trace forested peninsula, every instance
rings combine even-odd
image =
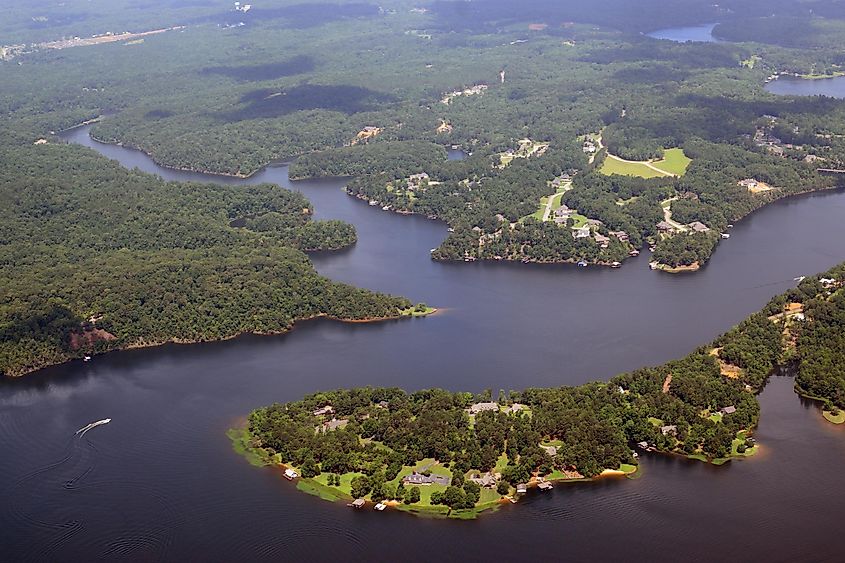
[[[14,377],[62,361],[112,349],[224,339],[245,333],[277,334],[289,330],[296,320],[324,317],[353,321],[391,319],[431,311],[402,298],[375,293],[332,281],[317,274],[304,251],[340,249],[356,242],[354,227],[338,221],[312,221],[312,206],[302,195],[273,185],[233,186],[169,182],[137,170],[128,170],[83,147],[51,143],[26,145],[0,144],[0,312],[0,373]]]
[[[845,264],[824,274],[803,280],[798,287],[772,299],[767,306],[709,344],[682,359],[616,376],[607,383],[592,383],[576,387],[500,392],[494,402],[490,390],[477,395],[432,389],[409,393],[397,388],[361,388],[315,393],[299,401],[260,408],[250,414],[246,427],[230,431],[237,449],[259,464],[283,465],[290,479],[299,479],[298,488],[330,500],[363,499],[417,513],[465,518],[509,500],[515,500],[531,486],[548,489],[556,482],[635,473],[639,454],[644,451],[680,455],[717,464],[755,453],[757,446],[752,436],[760,411],[756,397],[775,368],[795,373],[795,391],[822,402],[825,419],[840,424],[845,418],[845,336],[840,329],[845,319]]]

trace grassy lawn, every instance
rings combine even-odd
[[[424,311],[417,311],[415,307],[412,307],[407,309],[401,310],[400,313],[402,316],[421,317],[429,315],[437,311],[437,309],[432,307],[426,307]]]
[[[825,410],[823,413],[823,417],[828,421],[835,424],[841,424],[845,423],[845,411],[839,409],[839,414],[835,415],[830,411]]]
[[[653,426],[658,427],[663,425],[663,421],[657,418],[653,417],[648,417],[648,422],[652,424]]]
[[[574,223],[572,228],[579,228],[585,226],[587,223],[587,217],[578,213],[574,213],[571,217]]]
[[[503,453],[499,457],[497,461],[493,470],[494,473],[500,473],[504,470],[508,463],[507,455]]]
[[[714,422],[718,423],[722,421],[722,419],[723,415],[719,412],[715,412],[717,413],[712,413],[708,418]]]
[[[638,467],[636,465],[630,464],[621,464],[619,468],[619,472],[620,470],[626,474],[631,474],[637,471]]]
[[[679,176],[683,175],[691,161],[691,159],[686,156],[681,148],[672,148],[664,151],[664,159],[651,163],[656,167],[669,173]]]
[[[619,174],[617,175],[635,176],[645,178],[649,178],[664,177],[670,175],[670,173],[661,173],[646,166],[640,162],[628,162],[620,160],[612,155],[608,155],[601,167],[600,172],[606,175]]]

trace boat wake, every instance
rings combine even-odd
[[[107,424],[111,422],[111,418],[106,418],[89,424],[83,427],[76,431],[76,434],[82,437],[88,431],[98,426]]]

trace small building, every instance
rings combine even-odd
[[[405,485],[426,486],[436,484],[448,486],[451,480],[448,476],[434,475],[436,474],[427,475],[420,473],[414,472],[401,479]]]
[[[608,248],[610,242],[610,238],[599,233],[596,233],[594,236],[596,243],[600,245],[601,248]]]
[[[408,179],[408,185],[412,188],[417,187],[417,188],[428,182],[430,178],[428,174],[424,172],[420,173],[411,175]]]
[[[665,232],[670,232],[675,230],[674,226],[666,221],[662,221],[657,224],[657,227],[658,231]]]
[[[731,405],[732,406],[727,406],[721,409],[720,412],[722,415],[726,415],[735,413],[737,409],[736,408],[735,406]]]
[[[292,480],[299,477],[298,473],[292,469],[291,468],[287,468],[284,472],[284,477],[289,480]]]
[[[704,224],[698,221],[693,222],[688,225],[694,232],[701,233],[705,233],[710,231],[710,228]]]
[[[366,503],[366,501],[362,498],[358,498],[353,501],[349,506],[350,506],[356,509],[360,509],[364,507]]]
[[[617,238],[620,242],[625,242],[629,241],[629,235],[624,231],[611,231],[610,230],[609,235]]]
[[[542,445],[540,446],[549,456],[553,457],[557,455],[557,447],[555,446],[546,446]]]
[[[543,481],[538,483],[538,488],[542,491],[548,491],[552,489],[553,489],[553,484],[547,481]]]
[[[515,414],[522,411],[526,409],[526,406],[522,404],[518,403],[513,403],[511,406],[506,409],[505,408],[505,413],[510,414]]]
[[[676,436],[677,434],[677,426],[675,425],[665,425],[660,428],[661,433],[665,436]]]
[[[471,477],[469,480],[475,483],[484,488],[491,488],[496,486],[497,481],[496,477],[489,472],[484,473],[484,474],[477,477]]]
[[[498,403],[494,402],[480,402],[472,405],[468,408],[469,413],[474,415],[486,411],[498,411],[499,407]]]
[[[637,447],[638,447],[643,450],[647,450],[649,447],[649,446],[648,442],[644,441],[642,441],[637,443]]]
[[[516,485],[516,493],[519,494],[523,494],[527,493],[527,485],[523,483],[521,483]]]
[[[332,431],[344,427],[350,422],[346,419],[334,419],[334,418],[330,421],[324,423],[325,430]]]
[[[573,236],[577,239],[588,238],[591,236],[591,231],[588,226],[584,226],[574,230]]]
[[[384,511],[387,507],[387,505],[381,502],[380,502],[376,504],[374,508],[377,511]]]
[[[314,416],[322,416],[330,414],[334,414],[334,408],[330,405],[326,405],[312,412]]]

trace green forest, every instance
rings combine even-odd
[[[755,396],[777,366],[796,371],[796,391],[823,401],[826,414],[837,416],[845,404],[845,341],[841,329],[845,314],[845,264],[825,274],[806,279],[798,287],[772,299],[766,307],[720,337],[682,359],[618,375],[607,382],[571,387],[500,392],[494,403],[491,390],[476,394],[433,389],[409,393],[397,388],[361,388],[314,393],[299,401],[260,408],[250,414],[242,445],[268,463],[281,463],[295,469],[310,484],[300,488],[321,491],[326,498],[368,498],[375,502],[394,500],[421,511],[480,509],[517,490],[517,486],[545,481],[590,479],[612,470],[632,471],[637,462],[635,449],[677,454],[718,464],[755,453],[756,444],[751,435],[761,412]],[[425,493],[413,492],[416,472],[440,477],[433,483],[424,482]]]
[[[54,363],[100,351],[168,342],[190,342],[228,338],[243,333],[277,333],[289,329],[295,320],[321,316],[350,320],[396,318],[412,304],[404,299],[377,294],[333,282],[317,274],[303,251],[340,249],[356,242],[353,226],[336,221],[311,221],[311,204],[300,194],[271,185],[239,186],[166,182],[150,174],[127,170],[87,149],[70,145],[46,144],[20,147],[0,145],[0,288],[0,373],[18,375]]]

